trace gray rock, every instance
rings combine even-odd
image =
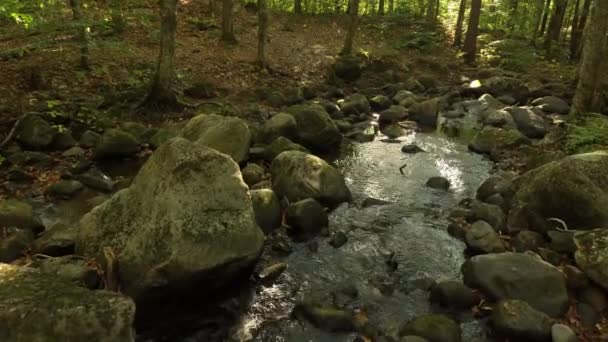
[[[391,202],[379,199],[372,198],[370,197],[366,197],[362,203],[362,208],[366,208],[374,206],[379,206],[391,204]]]
[[[309,198],[294,203],[287,208],[286,219],[287,224],[292,228],[294,233],[298,234],[311,235],[319,233],[324,228],[328,227],[328,216],[323,207],[316,200]]]
[[[396,103],[400,103],[399,104],[406,100],[411,98],[415,98],[416,95],[412,92],[407,90],[399,90],[395,95],[392,100]]]
[[[356,93],[347,97],[341,107],[341,110],[344,115],[354,115],[365,114],[370,113],[371,109],[370,103],[365,95]]]
[[[106,192],[111,192],[114,187],[114,181],[98,169],[93,168],[81,174],[75,176],[75,178],[83,184],[88,186],[94,189]]]
[[[101,282],[99,275],[90,263],[89,261],[81,257],[76,256],[53,257],[44,257],[34,261],[31,267],[37,268],[43,273],[55,276],[62,279],[75,283],[77,285],[92,289],[98,288]]]
[[[84,216],[79,223],[76,247],[76,253],[87,256],[99,256],[106,246],[115,250],[123,292],[141,302],[166,295],[183,294],[189,291],[211,291],[227,284],[255,261],[260,253],[264,238],[262,231],[257,226],[248,189],[241,177],[238,165],[228,156],[195,142],[177,137],[163,144],[148,160],[134,179],[130,187],[122,190]]]
[[[543,112],[564,115],[568,114],[570,110],[570,106],[562,99],[554,96],[546,96],[544,97],[535,99],[532,103],[532,106],[535,106],[541,109]]]
[[[562,324],[554,324],[551,329],[552,342],[577,342],[578,338],[571,328],[566,325]]]
[[[34,212],[32,206],[25,202],[14,199],[8,199],[4,200],[0,200],[0,228],[5,228],[14,227],[22,229],[31,229],[35,224]]]
[[[414,144],[410,144],[402,146],[401,151],[404,153],[413,154],[422,152],[426,152],[423,149],[418,146]]]
[[[56,129],[38,115],[29,114],[22,118],[17,127],[15,133],[15,138],[21,144],[27,148],[37,150],[43,149],[49,146],[57,133]]]
[[[608,291],[608,229],[596,229],[586,232],[582,232],[576,233],[574,238],[577,249],[575,255],[576,264],[584,271],[587,276]]]
[[[170,130],[164,129],[158,129],[158,130],[150,139],[150,143],[151,147],[155,149],[159,148],[162,144],[176,136],[176,133]]]
[[[277,138],[282,136],[287,138],[293,140],[297,137],[297,124],[295,118],[291,114],[285,113],[278,113],[270,118],[264,125],[262,129],[262,140],[266,142],[272,142]]]
[[[85,148],[92,148],[96,146],[101,139],[101,135],[100,134],[90,130],[86,130],[82,135],[79,141],[79,145]]]
[[[70,198],[78,192],[84,188],[83,184],[76,180],[61,180],[51,185],[48,189],[48,193],[53,196],[64,198]]]
[[[390,139],[396,139],[402,136],[406,133],[404,129],[400,126],[396,124],[393,124],[386,126],[381,129],[381,133],[388,137]]]
[[[133,342],[135,334],[132,326],[135,315],[135,305],[131,299],[115,292],[103,291],[93,291],[79,287],[69,282],[31,268],[0,264],[0,273],[11,276],[0,277],[0,340],[5,341],[87,341],[110,342]]]
[[[322,106],[314,105],[299,105],[288,108],[288,112],[293,115],[297,123],[297,133],[300,142],[306,146],[323,151],[330,151],[338,148],[342,140],[342,135],[336,125]]]
[[[0,240],[0,262],[8,263],[18,259],[24,256],[24,252],[28,249],[34,240],[34,236],[32,231],[27,229],[8,229],[8,236]]]
[[[393,105],[387,109],[381,112],[379,116],[379,122],[392,124],[403,120],[407,118],[408,112],[406,108],[402,106],[398,105]]]
[[[257,274],[256,273],[256,277],[261,283],[267,284],[272,281],[279,277],[287,268],[287,264],[283,263],[277,263],[266,267]]]
[[[325,306],[312,302],[307,302],[305,301],[296,305],[293,312],[296,317],[307,320],[314,326],[319,329],[331,332],[351,332],[356,330],[355,320],[352,314],[348,311],[325,305]]]
[[[115,129],[110,129],[105,131],[98,143],[95,147],[93,152],[93,156],[95,159],[118,158],[133,157],[139,150],[139,143],[131,134]]]
[[[546,242],[543,236],[539,233],[532,231],[526,231],[528,230],[519,232],[513,239],[511,243],[516,252],[523,252],[530,251],[537,252],[539,248],[545,246]]]
[[[265,173],[265,171],[263,167],[257,164],[253,163],[248,163],[241,171],[243,179],[247,185],[251,187],[256,184],[263,180]]]
[[[491,298],[496,300],[511,299],[517,299],[525,301],[533,307],[553,317],[560,316],[566,312],[569,302],[564,275],[556,268],[532,255],[506,252],[508,253],[478,255],[471,258],[464,264],[462,270],[465,284],[471,287],[480,289]]]
[[[482,253],[499,253],[505,251],[505,247],[498,234],[491,225],[484,221],[477,221],[471,225],[465,236],[466,242],[469,248],[475,252]]]
[[[440,108],[441,98],[434,98],[429,100],[415,104],[410,109],[410,113],[413,119],[419,123],[424,126],[433,127],[433,128],[437,126],[438,115]]]
[[[51,146],[54,149],[63,151],[71,148],[77,145],[77,142],[74,138],[70,133],[69,131],[59,131],[54,137]]]
[[[378,111],[384,110],[388,108],[392,105],[392,101],[386,96],[382,95],[378,95],[373,97],[372,97],[369,102],[370,102],[370,106],[375,110]]]
[[[596,286],[592,285],[586,287],[579,292],[579,297],[580,301],[589,305],[594,308],[598,312],[603,312],[608,306],[608,298],[602,289]]]
[[[323,160],[313,155],[297,151],[288,151],[282,153],[274,159],[271,165],[271,171],[273,188],[280,198],[285,197],[292,203],[303,199],[314,198],[326,206],[333,207],[343,202],[347,202],[351,200],[352,196],[341,173]]]
[[[506,173],[498,173],[493,175],[483,182],[481,186],[477,189],[476,196],[477,200],[485,201],[491,196],[495,194],[499,194],[504,195],[508,191],[511,186],[513,179],[515,175],[510,173]]]
[[[471,205],[471,210],[473,214],[476,219],[482,220],[490,224],[496,231],[500,231],[504,230],[506,220],[506,216],[503,211],[499,206],[494,205],[477,201],[473,201]]]
[[[57,223],[50,228],[44,231],[39,238],[35,240],[32,246],[32,250],[36,253],[55,257],[73,254],[75,249],[76,231],[74,227],[66,225],[62,223]]]
[[[269,235],[281,226],[282,216],[282,212],[280,202],[273,190],[269,189],[250,190],[251,198],[257,224],[263,231],[265,235]]]
[[[548,131],[547,124],[543,118],[537,114],[529,107],[511,107],[508,108],[515,123],[520,132],[529,138],[538,139],[542,139]]]
[[[538,311],[525,302],[520,300],[503,300],[496,305],[491,316],[491,322],[494,329],[499,335],[515,341],[545,342],[551,339],[551,328],[554,322],[549,316],[542,312]]]
[[[265,160],[271,162],[280,154],[286,151],[297,151],[305,153],[309,153],[308,149],[303,146],[293,142],[287,138],[283,137],[279,137],[274,140],[271,144],[266,147],[263,154]]]
[[[330,239],[329,242],[330,245],[335,248],[339,248],[343,246],[348,240],[348,238],[346,234],[342,231],[337,231],[332,234]]]
[[[565,231],[547,231],[547,236],[549,237],[551,249],[557,252],[562,253],[574,253],[576,250],[576,245],[574,239],[575,232]]]
[[[194,141],[228,155],[234,159],[238,164],[248,159],[248,154],[252,139],[251,133],[246,123],[239,118],[212,114],[201,114],[191,119],[182,130],[179,135],[191,141]]]
[[[444,190],[448,190],[450,186],[450,181],[445,178],[437,176],[436,177],[432,177],[427,180],[426,185],[427,186],[431,188]]]
[[[447,316],[439,314],[428,314],[416,318],[404,325],[400,332],[400,336],[409,335],[413,335],[422,337],[432,342],[459,342],[462,340],[460,326]]]
[[[431,302],[440,304],[441,306],[458,310],[465,310],[470,308],[480,302],[480,296],[476,294],[474,290],[457,281],[444,281],[437,284],[431,289],[430,296]]]
[[[518,146],[526,143],[527,139],[517,130],[511,129],[503,129],[489,126],[485,126],[482,130],[478,132],[469,145],[469,149],[475,152],[490,154],[494,152]]]
[[[70,148],[63,152],[62,155],[62,156],[67,158],[74,157],[79,157],[84,156],[86,152],[83,148],[76,146],[71,148]]]
[[[577,290],[585,288],[589,285],[589,278],[581,270],[574,266],[570,265],[565,265],[562,270],[565,274],[568,288],[573,290]]]

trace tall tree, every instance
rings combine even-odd
[[[549,50],[553,43],[557,43],[559,40],[567,5],[567,0],[555,0],[553,12],[550,20],[548,29],[544,41],[543,48]]]
[[[435,12],[434,8],[435,6],[435,0],[428,0],[427,4],[426,15],[426,19],[429,24],[434,24]]]
[[[234,34],[233,23],[233,0],[222,0],[222,28],[221,41],[232,44],[236,43],[236,38]]]
[[[470,64],[474,64],[476,56],[477,48],[477,39],[479,28],[479,23],[481,8],[482,0],[472,0],[467,31],[464,44],[464,57],[465,63]]]
[[[578,76],[578,83],[571,110],[571,114],[575,116],[591,112],[599,112],[601,104],[600,98],[602,94],[602,80],[606,67],[607,47],[608,19],[608,1],[602,0],[598,0],[593,2],[588,21],[584,31],[584,40],[583,53]]]
[[[344,55],[349,55],[353,54],[354,46],[354,41],[358,27],[359,0],[350,0],[350,21],[348,29],[345,40],[344,46],[341,53]]]
[[[80,0],[70,0],[70,4],[72,11],[73,19],[76,24],[78,30],[78,34],[80,47],[80,66],[85,70],[90,70],[89,55],[89,38],[88,29],[83,17],[82,6]]]
[[[517,15],[517,11],[519,3],[519,0],[511,0],[510,7],[509,16],[508,23],[509,21],[508,27],[510,32],[513,33],[515,30]]]
[[[454,41],[453,45],[456,47],[460,47],[462,42],[463,25],[464,21],[465,14],[466,8],[466,0],[460,0],[458,15],[456,23]]]
[[[389,6],[388,11],[390,14],[394,13],[394,0],[388,0],[388,5],[389,3],[388,8]]]
[[[544,5],[545,1],[543,0],[535,0],[534,14],[533,18],[533,32],[531,40],[531,45],[534,46],[536,45],[536,41],[538,37],[540,29],[541,22],[544,10]]]
[[[574,4],[574,10],[571,29],[570,46],[570,58],[571,60],[575,60],[576,56],[576,52],[578,48],[577,35],[578,26],[579,18],[579,14],[580,0],[576,0]]]
[[[117,34],[124,32],[126,26],[124,18],[124,8],[126,4],[126,0],[112,0],[110,5],[111,9],[111,14],[113,30]]]
[[[546,0],[545,6],[544,7],[540,30],[539,32],[539,36],[544,36],[546,29],[549,16],[549,14],[551,7],[551,0]]]
[[[380,16],[384,15],[384,13],[385,1],[383,0],[379,0],[378,9],[378,13]]]
[[[302,6],[302,0],[294,0],[294,13],[300,15],[303,13]]]
[[[582,50],[582,37],[587,20],[589,15],[590,7],[592,0],[585,0],[578,23],[577,29],[573,32],[573,36],[571,42],[571,59],[575,60],[579,60]]]
[[[177,26],[176,12],[178,0],[159,0],[161,21],[160,38],[160,48],[157,66],[156,70],[148,96],[143,104],[150,107],[170,108],[178,106],[177,97],[174,90],[175,64],[175,37]]]
[[[258,45],[256,62],[259,67],[264,69],[268,67],[265,51],[265,47],[267,38],[268,16],[268,11],[267,4],[266,0],[258,0]]]

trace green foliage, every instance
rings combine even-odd
[[[403,41],[399,42],[397,47],[401,49],[408,49],[427,50],[431,48],[435,44],[437,39],[435,32],[424,31],[422,32],[414,32],[409,34],[405,36]]]
[[[516,39],[505,39],[492,42],[486,45],[486,47],[481,50],[482,57],[491,65],[500,67],[509,70],[519,72],[525,72],[540,59],[536,50],[525,41]]]
[[[566,140],[566,149],[571,153],[582,153],[608,147],[608,117],[600,114],[587,114],[569,125]]]

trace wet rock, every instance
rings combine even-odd
[[[435,98],[413,105],[410,109],[410,113],[413,119],[419,123],[424,126],[432,127],[436,127],[437,123],[438,113],[440,108],[441,98]]]
[[[515,105],[517,102],[517,100],[511,96],[509,95],[502,95],[497,97],[497,100],[505,104],[506,105]]]
[[[277,156],[286,151],[297,151],[305,153],[309,153],[308,149],[303,146],[293,142],[287,138],[283,137],[279,137],[274,140],[271,144],[266,147],[263,154],[265,160],[272,162]]]
[[[568,308],[568,297],[564,275],[556,268],[532,255],[506,252],[508,253],[478,255],[471,258],[463,266],[462,270],[465,285],[481,290],[492,299],[496,300],[509,299],[517,299],[525,301],[536,309],[540,310],[553,317],[561,316]]]
[[[608,306],[608,298],[602,289],[596,286],[592,285],[586,287],[582,290],[580,292],[578,297],[580,301],[589,305],[594,308],[598,312],[603,312]]]
[[[348,332],[355,331],[357,328],[352,314],[347,311],[332,307],[324,306],[314,303],[308,302],[304,302],[296,305],[293,311],[293,314],[301,319],[305,319],[319,329],[331,332]]]
[[[14,227],[22,229],[31,229],[35,224],[34,212],[32,207],[28,203],[14,199],[8,199],[4,200],[0,200],[0,228],[5,228]]]
[[[532,106],[535,106],[539,108],[544,112],[549,113],[553,113],[557,114],[564,115],[568,114],[570,110],[570,106],[562,99],[554,96],[545,96],[547,97],[537,98],[532,102]]]
[[[515,127],[515,122],[511,114],[506,110],[490,110],[485,113],[483,121],[484,124],[496,127],[504,127],[508,128]]]
[[[438,314],[430,314],[418,317],[409,322],[400,330],[400,336],[409,335],[421,336],[431,342],[461,342],[461,333],[460,326],[447,316]]]
[[[554,322],[549,316],[542,312],[538,311],[525,302],[520,300],[503,300],[496,305],[491,316],[491,322],[493,327],[497,334],[508,338],[517,341],[545,342],[551,339],[551,328]]]
[[[381,129],[381,133],[388,137],[390,139],[396,139],[404,135],[405,135],[405,130],[400,126],[396,124],[393,124],[386,126]]]
[[[406,90],[399,90],[395,95],[392,100],[396,103],[400,104],[404,101],[411,98],[415,98],[416,96],[413,92]]]
[[[366,96],[362,94],[357,93],[347,97],[341,107],[341,112],[345,115],[354,115],[365,114],[370,113],[371,107],[369,102]]]
[[[139,143],[131,134],[115,129],[110,129],[105,131],[100,140],[93,150],[93,156],[95,159],[118,158],[133,157],[139,150]]]
[[[515,181],[512,189],[515,194],[511,204],[508,220],[510,228],[516,230],[528,230],[547,231],[551,222],[546,220],[550,218],[559,218],[566,222],[569,229],[590,229],[608,226],[608,195],[608,175],[605,171],[608,167],[608,152],[595,152],[571,156],[545,165],[539,168],[526,172]]]
[[[392,105],[392,101],[386,96],[382,95],[378,95],[373,97],[369,100],[371,108],[377,111],[381,111],[387,109]]]
[[[576,290],[584,288],[589,285],[589,279],[581,270],[574,266],[570,265],[565,265],[562,270],[566,277],[567,285],[568,289]]]
[[[474,201],[471,205],[471,210],[473,214],[476,219],[482,220],[488,223],[497,231],[502,231],[504,228],[506,220],[506,216],[501,208],[498,206],[478,201]]]
[[[482,92],[486,92],[492,95],[497,96],[507,95],[511,96],[520,102],[525,102],[530,92],[530,90],[524,82],[514,77],[496,76],[481,81],[482,86],[478,90]]]
[[[158,130],[150,139],[150,144],[153,149],[158,149],[162,144],[176,136],[176,133],[172,131],[165,129],[158,129]]]
[[[85,155],[86,152],[83,148],[76,146],[71,148],[70,148],[63,152],[62,155],[64,157],[68,158],[77,157],[81,157]]]
[[[71,148],[77,145],[77,142],[71,134],[67,131],[60,131],[55,135],[50,146],[54,149],[63,151]]]
[[[547,124],[544,119],[528,107],[511,107],[507,110],[509,110],[517,127],[522,134],[529,138],[536,139],[542,139],[547,132]]]
[[[511,243],[516,252],[523,252],[530,251],[537,252],[539,248],[546,245],[544,238],[541,234],[533,231],[521,231],[514,237]]]
[[[484,221],[478,221],[473,223],[466,233],[465,237],[467,245],[472,251],[480,253],[499,253],[505,251],[505,247],[498,234],[491,225]]]
[[[401,151],[404,153],[413,154],[422,152],[426,152],[424,150],[417,145],[413,144],[410,144],[402,146]]]
[[[539,247],[537,253],[543,260],[549,263],[554,266],[560,266],[563,260],[562,256],[558,253],[550,249],[542,247]]]
[[[551,329],[552,342],[577,342],[578,339],[575,333],[567,325],[561,324],[554,324]]]
[[[30,268],[0,264],[0,273],[6,276],[0,277],[0,327],[2,341],[88,341],[111,342],[133,342],[135,334],[132,326],[135,314],[135,305],[131,299],[115,292],[103,291],[93,291],[76,286],[66,281]],[[67,324],[70,328],[66,329]]]
[[[249,148],[252,140],[252,135],[246,123],[239,118],[212,114],[201,114],[191,119],[182,130],[179,135],[187,139],[211,148],[228,155],[236,162],[240,163],[248,159]]]
[[[601,319],[601,315],[592,307],[586,303],[578,302],[576,305],[576,309],[579,316],[581,320],[582,325],[586,328],[594,328]]]
[[[229,283],[244,270],[248,269],[259,255],[264,239],[263,233],[257,226],[248,189],[241,177],[238,165],[228,156],[201,144],[178,137],[170,140],[153,153],[134,179],[130,187],[118,192],[108,200],[85,215],[79,222],[76,249],[77,253],[86,256],[98,256],[106,246],[116,251],[116,261],[120,266],[118,272],[123,292],[141,302],[177,294],[181,296],[190,291],[212,291]]]
[[[436,176],[438,177],[432,177],[427,180],[426,185],[426,186],[431,188],[444,190],[448,190],[450,186],[450,182],[446,178],[440,177]]]
[[[460,240],[465,240],[466,234],[468,227],[464,224],[460,222],[450,222],[448,225],[447,230],[450,235]]]
[[[101,136],[100,134],[90,130],[86,130],[82,135],[79,141],[79,145],[85,148],[92,148],[96,146],[99,142],[101,140]]]
[[[469,149],[478,153],[490,154],[496,151],[514,147],[527,143],[527,139],[518,131],[513,129],[503,129],[489,126],[485,126],[482,130],[478,132],[469,145]]]
[[[22,118],[17,127],[15,133],[16,140],[25,147],[31,149],[38,150],[46,148],[52,143],[53,139],[57,133],[56,129],[38,115],[29,114]]]
[[[263,231],[266,236],[270,234],[281,226],[282,214],[281,206],[279,200],[274,192],[270,189],[262,189],[258,190],[251,190],[250,193],[253,207],[257,224]]]
[[[362,208],[366,208],[374,206],[379,206],[391,204],[391,202],[379,199],[368,197],[362,202]]]
[[[24,151],[26,152],[20,153],[17,161],[11,159],[16,155],[9,156],[9,160],[14,164],[19,164],[32,165],[37,166],[43,168],[47,168],[53,166],[54,162],[53,158],[49,155],[45,153],[32,151]]]
[[[389,124],[396,123],[403,120],[407,118],[408,112],[406,108],[402,106],[398,105],[393,105],[387,109],[381,112],[379,116],[379,122]]]
[[[407,336],[405,336],[401,337],[400,342],[428,342],[428,340],[421,337],[409,335]]]
[[[66,225],[62,223],[57,223],[50,228],[44,231],[39,238],[35,240],[32,246],[32,250],[36,253],[54,257],[74,254],[75,249],[76,231],[74,227]]]
[[[335,231],[331,236],[329,243],[332,247],[337,248],[339,248],[343,246],[348,241],[348,237],[347,236],[344,232],[340,231]]]
[[[285,113],[278,113],[266,121],[262,129],[262,140],[268,142],[272,142],[277,138],[282,136],[292,140],[297,137],[297,125],[296,120],[291,114]]]
[[[110,178],[98,169],[93,168],[81,174],[75,176],[75,178],[83,184],[92,188],[98,190],[106,192],[111,192],[114,187],[114,183],[111,178]]]
[[[364,65],[362,59],[357,56],[340,56],[331,67],[336,76],[343,80],[347,82],[352,82],[356,80],[360,77],[363,70]]]
[[[590,278],[606,290],[608,290],[608,229],[597,229],[586,232],[578,232],[574,237],[576,248],[575,258],[577,266]]]
[[[333,207],[343,202],[349,202],[352,198],[350,191],[346,185],[344,178],[341,173],[323,160],[313,155],[297,151],[288,151],[282,153],[274,159],[271,165],[271,171],[273,186],[274,190],[280,198],[285,197],[291,202],[295,202],[302,199],[313,198],[325,205],[329,207]]]
[[[335,103],[331,101],[324,99],[317,99],[312,102],[322,106],[326,111],[332,118],[336,119],[338,119],[332,115],[340,111],[340,107]]]
[[[343,133],[350,131],[352,127],[353,126],[351,122],[344,120],[334,120],[335,123],[339,130]]]
[[[561,253],[573,253],[576,251],[576,247],[574,239],[575,232],[565,231],[549,231],[546,233],[549,238],[550,242],[550,248],[555,251]]]
[[[328,227],[328,216],[321,204],[313,199],[305,199],[288,206],[286,214],[286,222],[293,230],[294,234],[309,235],[313,235],[319,233],[324,228]]]
[[[306,146],[322,151],[330,151],[338,148],[342,140],[342,135],[338,128],[323,107],[313,104],[311,105],[301,105],[289,107],[287,111],[294,116],[297,124],[297,133],[300,142]]]
[[[266,267],[259,272],[255,277],[261,282],[267,284],[273,281],[279,277],[287,268],[287,264],[283,263],[276,263],[267,267]]]
[[[437,284],[431,289],[430,296],[431,302],[440,304],[441,306],[459,310],[466,310],[479,303],[480,298],[475,291],[469,288],[460,282],[456,281],[444,281]]]
[[[8,229],[8,236],[0,240],[0,263],[9,263],[20,258],[24,256],[24,252],[28,249],[34,240],[34,236],[32,231],[27,229],[13,229]]]
[[[78,192],[84,188],[83,184],[76,180],[61,180],[51,185],[48,189],[48,193],[53,196],[64,198],[70,198]]]
[[[76,256],[64,256],[62,257],[44,257],[35,261],[31,266],[38,269],[43,273],[55,276],[62,279],[72,282],[76,284],[91,289],[97,289],[101,283],[101,280],[97,272],[86,259]]]
[[[256,184],[263,180],[265,172],[264,168],[258,164],[252,163],[248,163],[241,171],[243,179],[247,185],[251,187]]]

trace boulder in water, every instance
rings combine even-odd
[[[292,204],[287,208],[286,219],[287,224],[292,228],[294,233],[300,235],[313,235],[319,233],[322,229],[327,228],[329,223],[327,214],[322,206],[315,199],[305,199]]]
[[[495,152],[527,143],[527,139],[518,131],[513,129],[503,129],[489,126],[485,126],[482,130],[478,132],[469,145],[469,149],[478,153],[491,154]]]
[[[277,138],[281,136],[291,139],[295,139],[297,136],[297,124],[295,118],[291,114],[285,113],[278,113],[267,120],[262,129],[262,140],[268,142],[272,142]]]
[[[441,103],[442,99],[438,97],[422,102],[418,103],[414,105],[410,108],[410,113],[413,119],[420,123],[421,125],[431,127],[433,128],[437,126],[437,121]]]
[[[266,235],[270,234],[281,226],[282,216],[282,210],[280,202],[273,190],[269,189],[250,190],[251,198],[257,224],[263,231]]]
[[[351,95],[345,99],[343,105],[342,103],[341,109],[342,113],[346,115],[353,115],[366,114],[371,111],[371,107],[369,102],[366,96],[362,94],[357,93]]]
[[[497,253],[504,252],[506,249],[498,234],[491,225],[484,221],[475,221],[467,231],[465,237],[468,247],[475,252],[482,253]]]
[[[520,300],[502,300],[494,308],[491,318],[492,325],[496,333],[511,340],[516,341],[544,342],[551,339],[551,328],[554,322],[551,318],[544,313],[536,310],[525,302]]]
[[[608,290],[608,229],[596,229],[586,232],[578,232],[574,237],[577,249],[575,253],[575,259],[578,266],[584,271],[586,275],[606,290]]]
[[[444,190],[448,190],[450,186],[450,181],[443,177],[435,176],[437,177],[432,177],[427,180],[426,185],[427,186],[431,188]]]
[[[392,124],[403,120],[407,118],[408,112],[406,108],[402,106],[398,105],[393,105],[387,109],[381,112],[379,116],[379,122],[384,123]]]
[[[139,143],[132,135],[123,131],[116,129],[110,129],[105,131],[101,138],[95,147],[93,152],[93,156],[95,159],[118,158],[133,157],[139,150]]]
[[[405,324],[400,333],[401,336],[408,335],[413,335],[423,337],[429,341],[454,342],[461,342],[461,330],[459,325],[447,316],[439,314],[428,314],[416,318]]]
[[[314,105],[299,105],[288,108],[288,112],[294,116],[297,124],[297,134],[300,142],[306,146],[322,151],[330,151],[339,148],[342,139],[342,135],[334,122],[322,106]]]
[[[277,138],[269,145],[265,149],[263,155],[265,160],[271,162],[280,154],[286,151],[298,151],[307,153],[310,151],[303,146],[293,142],[287,138],[281,136]]]
[[[465,310],[470,308],[480,302],[480,296],[476,294],[476,292],[462,283],[457,281],[442,281],[431,288],[430,297],[431,302],[437,303],[445,307],[460,310]]]
[[[511,115],[517,127],[526,137],[536,139],[542,139],[547,132],[547,126],[548,126],[543,117],[537,114],[528,107],[509,107],[507,110],[511,112]]]

